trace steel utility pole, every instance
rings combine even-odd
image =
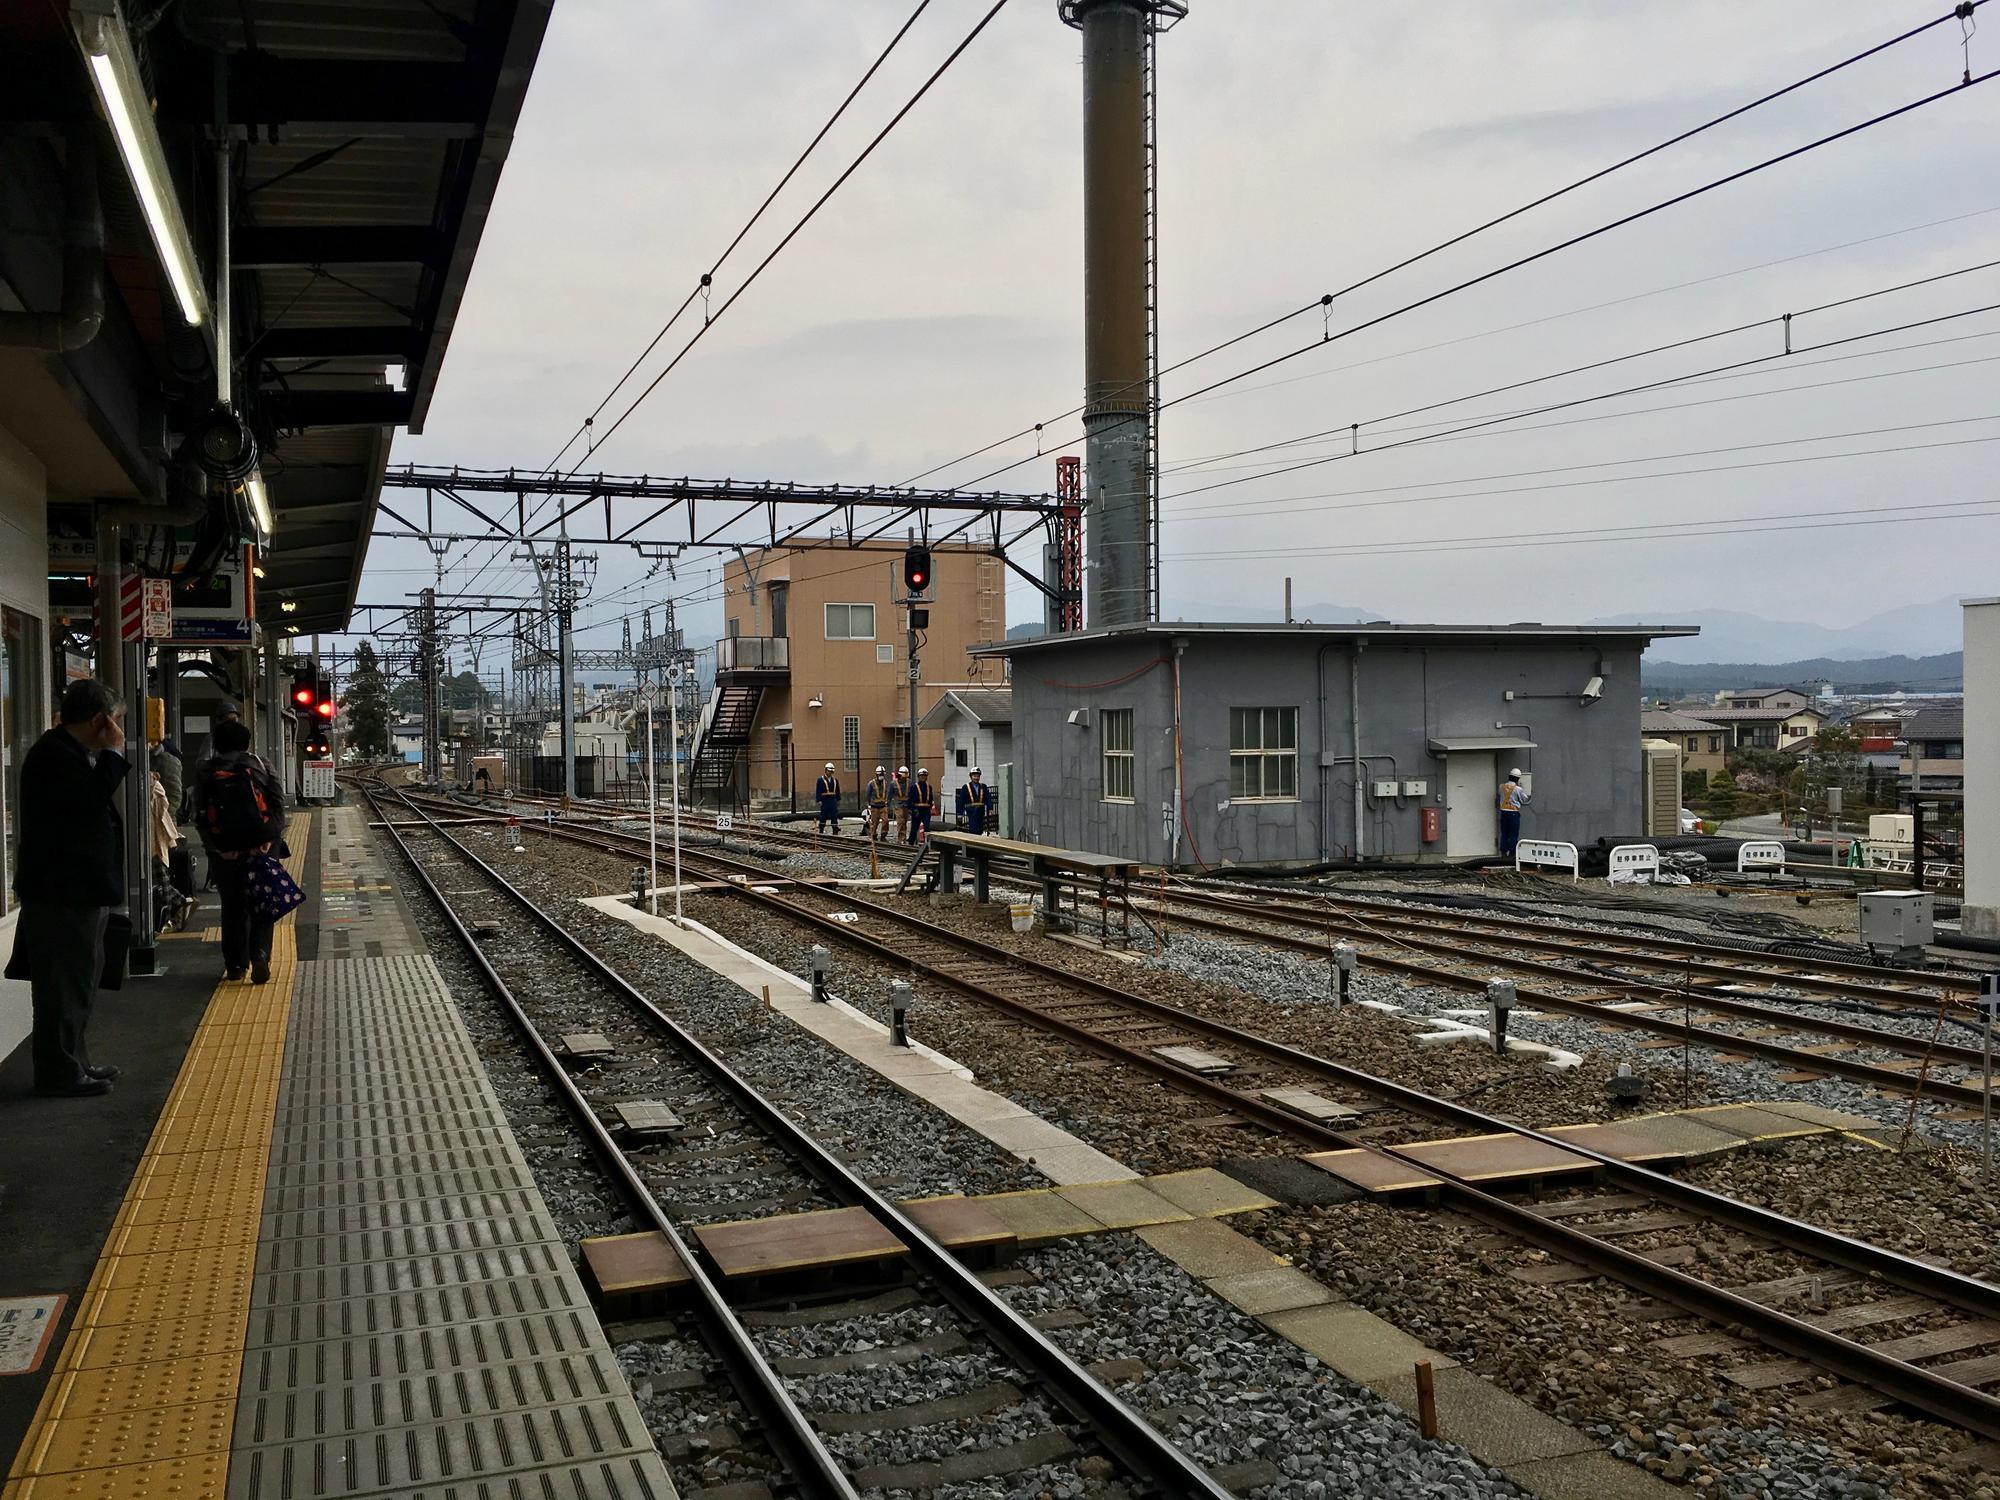
[[[574,662],[572,631],[575,598],[571,568],[570,542],[564,537],[557,542],[557,616],[559,673],[561,754],[563,763],[563,793],[566,803],[577,798],[575,753]]]
[[[428,782],[437,780],[439,775],[438,706],[441,687],[438,658],[436,590],[428,587],[420,592],[418,661],[423,710],[422,727],[422,759],[423,779]]]

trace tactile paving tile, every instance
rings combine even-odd
[[[296,1499],[404,1495],[440,1500],[673,1496],[672,1488],[452,1001],[428,954],[374,958],[331,958],[302,966],[270,1152],[230,1476],[230,1495]]]
[[[622,1398],[500,1413],[474,1420],[460,1420],[330,1438],[302,1437],[289,1443],[235,1451],[229,1494],[251,1500],[277,1495],[304,1500],[455,1483],[469,1486],[498,1475],[648,1452],[652,1445],[630,1396]]]

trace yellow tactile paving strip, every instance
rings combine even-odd
[[[295,924],[287,920],[275,929],[269,983],[218,985],[136,1171],[0,1500],[118,1500],[170,1496],[175,1500],[219,1500],[225,1490],[269,1153],[297,964]],[[300,812],[289,823],[290,873],[302,875],[313,819]]]

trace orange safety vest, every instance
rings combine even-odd
[[[889,783],[884,778],[875,778],[868,783],[867,792],[867,803],[872,808],[886,808],[890,803]]]
[[[1525,794],[1518,782],[1509,781],[1503,783],[1499,795],[1499,810],[1509,812],[1520,812],[1525,806]]]
[[[991,805],[991,787],[983,782],[968,782],[965,789],[968,808],[975,806],[986,807]]]
[[[913,784],[909,798],[909,804],[912,810],[933,811],[936,804],[935,788],[927,781],[920,780]]]
[[[816,781],[815,797],[839,797],[841,790],[837,777],[823,775]]]

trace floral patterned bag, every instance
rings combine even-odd
[[[304,894],[277,858],[265,853],[247,856],[245,875],[249,904],[253,912],[274,921],[281,919],[304,902]]]

